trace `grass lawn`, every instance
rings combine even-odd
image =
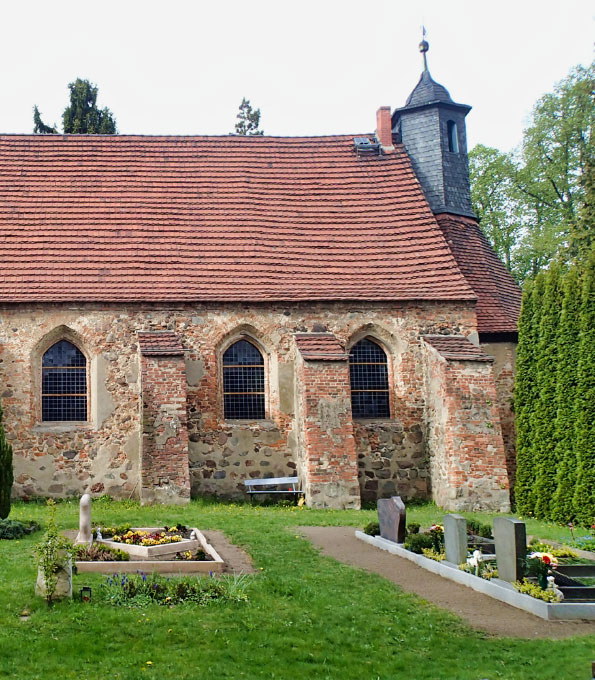
[[[93,503],[93,518],[107,525],[126,522],[141,526],[173,524],[177,521],[203,529],[220,529],[251,554],[260,573],[250,578],[247,604],[217,604],[206,607],[184,605],[170,609],[155,605],[142,609],[115,608],[97,603],[61,602],[50,608],[33,594],[36,572],[30,552],[42,533],[17,541],[0,541],[0,677],[33,680],[40,678],[78,679],[197,678],[312,678],[346,680],[405,680],[587,679],[595,653],[595,636],[557,640],[526,640],[487,637],[473,630],[455,616],[402,591],[385,580],[320,556],[292,527],[303,525],[362,525],[376,518],[375,511],[319,511],[306,509],[262,507],[196,500],[186,507],[143,507],[133,502],[99,501]],[[61,529],[78,527],[78,502],[70,501],[58,504],[57,517]],[[545,538],[563,540],[570,535],[567,529],[529,520],[527,532]],[[44,505],[16,503],[10,518],[45,521],[46,511]],[[408,520],[427,524],[441,519],[443,513],[432,504],[408,509]],[[74,591],[87,584],[97,592],[105,576],[82,574],[74,577]],[[25,623],[18,616],[26,606],[32,613]],[[486,522],[491,515],[475,514]]]

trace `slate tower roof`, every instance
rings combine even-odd
[[[417,84],[407,99],[404,108],[413,108],[419,106],[441,102],[454,104],[454,103],[447,89],[433,80],[428,69],[424,69]]]
[[[467,150],[465,118],[472,107],[454,102],[446,88],[434,81],[428,69],[426,56],[429,46],[425,40],[419,45],[424,58],[424,69],[417,84],[407,99],[404,106],[395,110],[392,115],[393,129],[397,131],[411,158],[413,166],[434,214],[445,212],[474,218],[471,202]]]

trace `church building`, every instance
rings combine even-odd
[[[308,506],[357,509],[361,502],[398,494],[406,499],[431,498],[448,510],[508,510],[515,462],[514,427],[511,404],[520,291],[481,233],[471,207],[465,121],[470,106],[455,103],[446,89],[431,79],[423,41],[424,71],[402,108],[379,107],[373,133],[314,137],[81,135],[0,135],[0,391],[6,434],[14,452],[16,497],[99,495],[181,504],[196,496],[243,497],[245,479],[298,475]]]

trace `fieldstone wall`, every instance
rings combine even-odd
[[[57,496],[107,493],[117,498],[140,497],[140,365],[136,332],[168,330],[176,334],[184,349],[190,485],[192,495],[213,494],[225,497],[243,497],[243,480],[248,477],[295,475],[299,449],[296,419],[300,394],[296,384],[295,333],[330,331],[347,347],[368,334],[383,345],[388,355],[391,386],[391,417],[381,422],[355,421],[354,436],[362,492],[367,499],[398,493],[406,497],[421,496],[428,491],[428,456],[424,418],[424,357],[420,335],[446,333],[469,335],[477,330],[473,305],[462,303],[361,303],[305,304],[113,305],[77,304],[13,305],[0,308],[0,381],[5,427],[14,451],[16,496],[50,495]],[[40,401],[41,355],[60,338],[70,339],[87,355],[90,403],[89,423],[41,423]],[[224,350],[243,335],[249,336],[262,350],[267,378],[266,419],[253,422],[224,420],[220,356]]]
[[[450,511],[490,511],[505,512],[510,510],[509,487],[496,392],[491,361],[447,360],[426,343],[426,365],[425,369],[426,389],[426,422],[433,498],[438,505]]]

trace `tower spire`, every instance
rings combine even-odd
[[[425,26],[422,26],[422,40],[419,44],[419,49],[423,56],[424,72],[428,71],[427,59],[426,55],[429,49],[429,43],[425,39],[426,35],[426,31]]]

